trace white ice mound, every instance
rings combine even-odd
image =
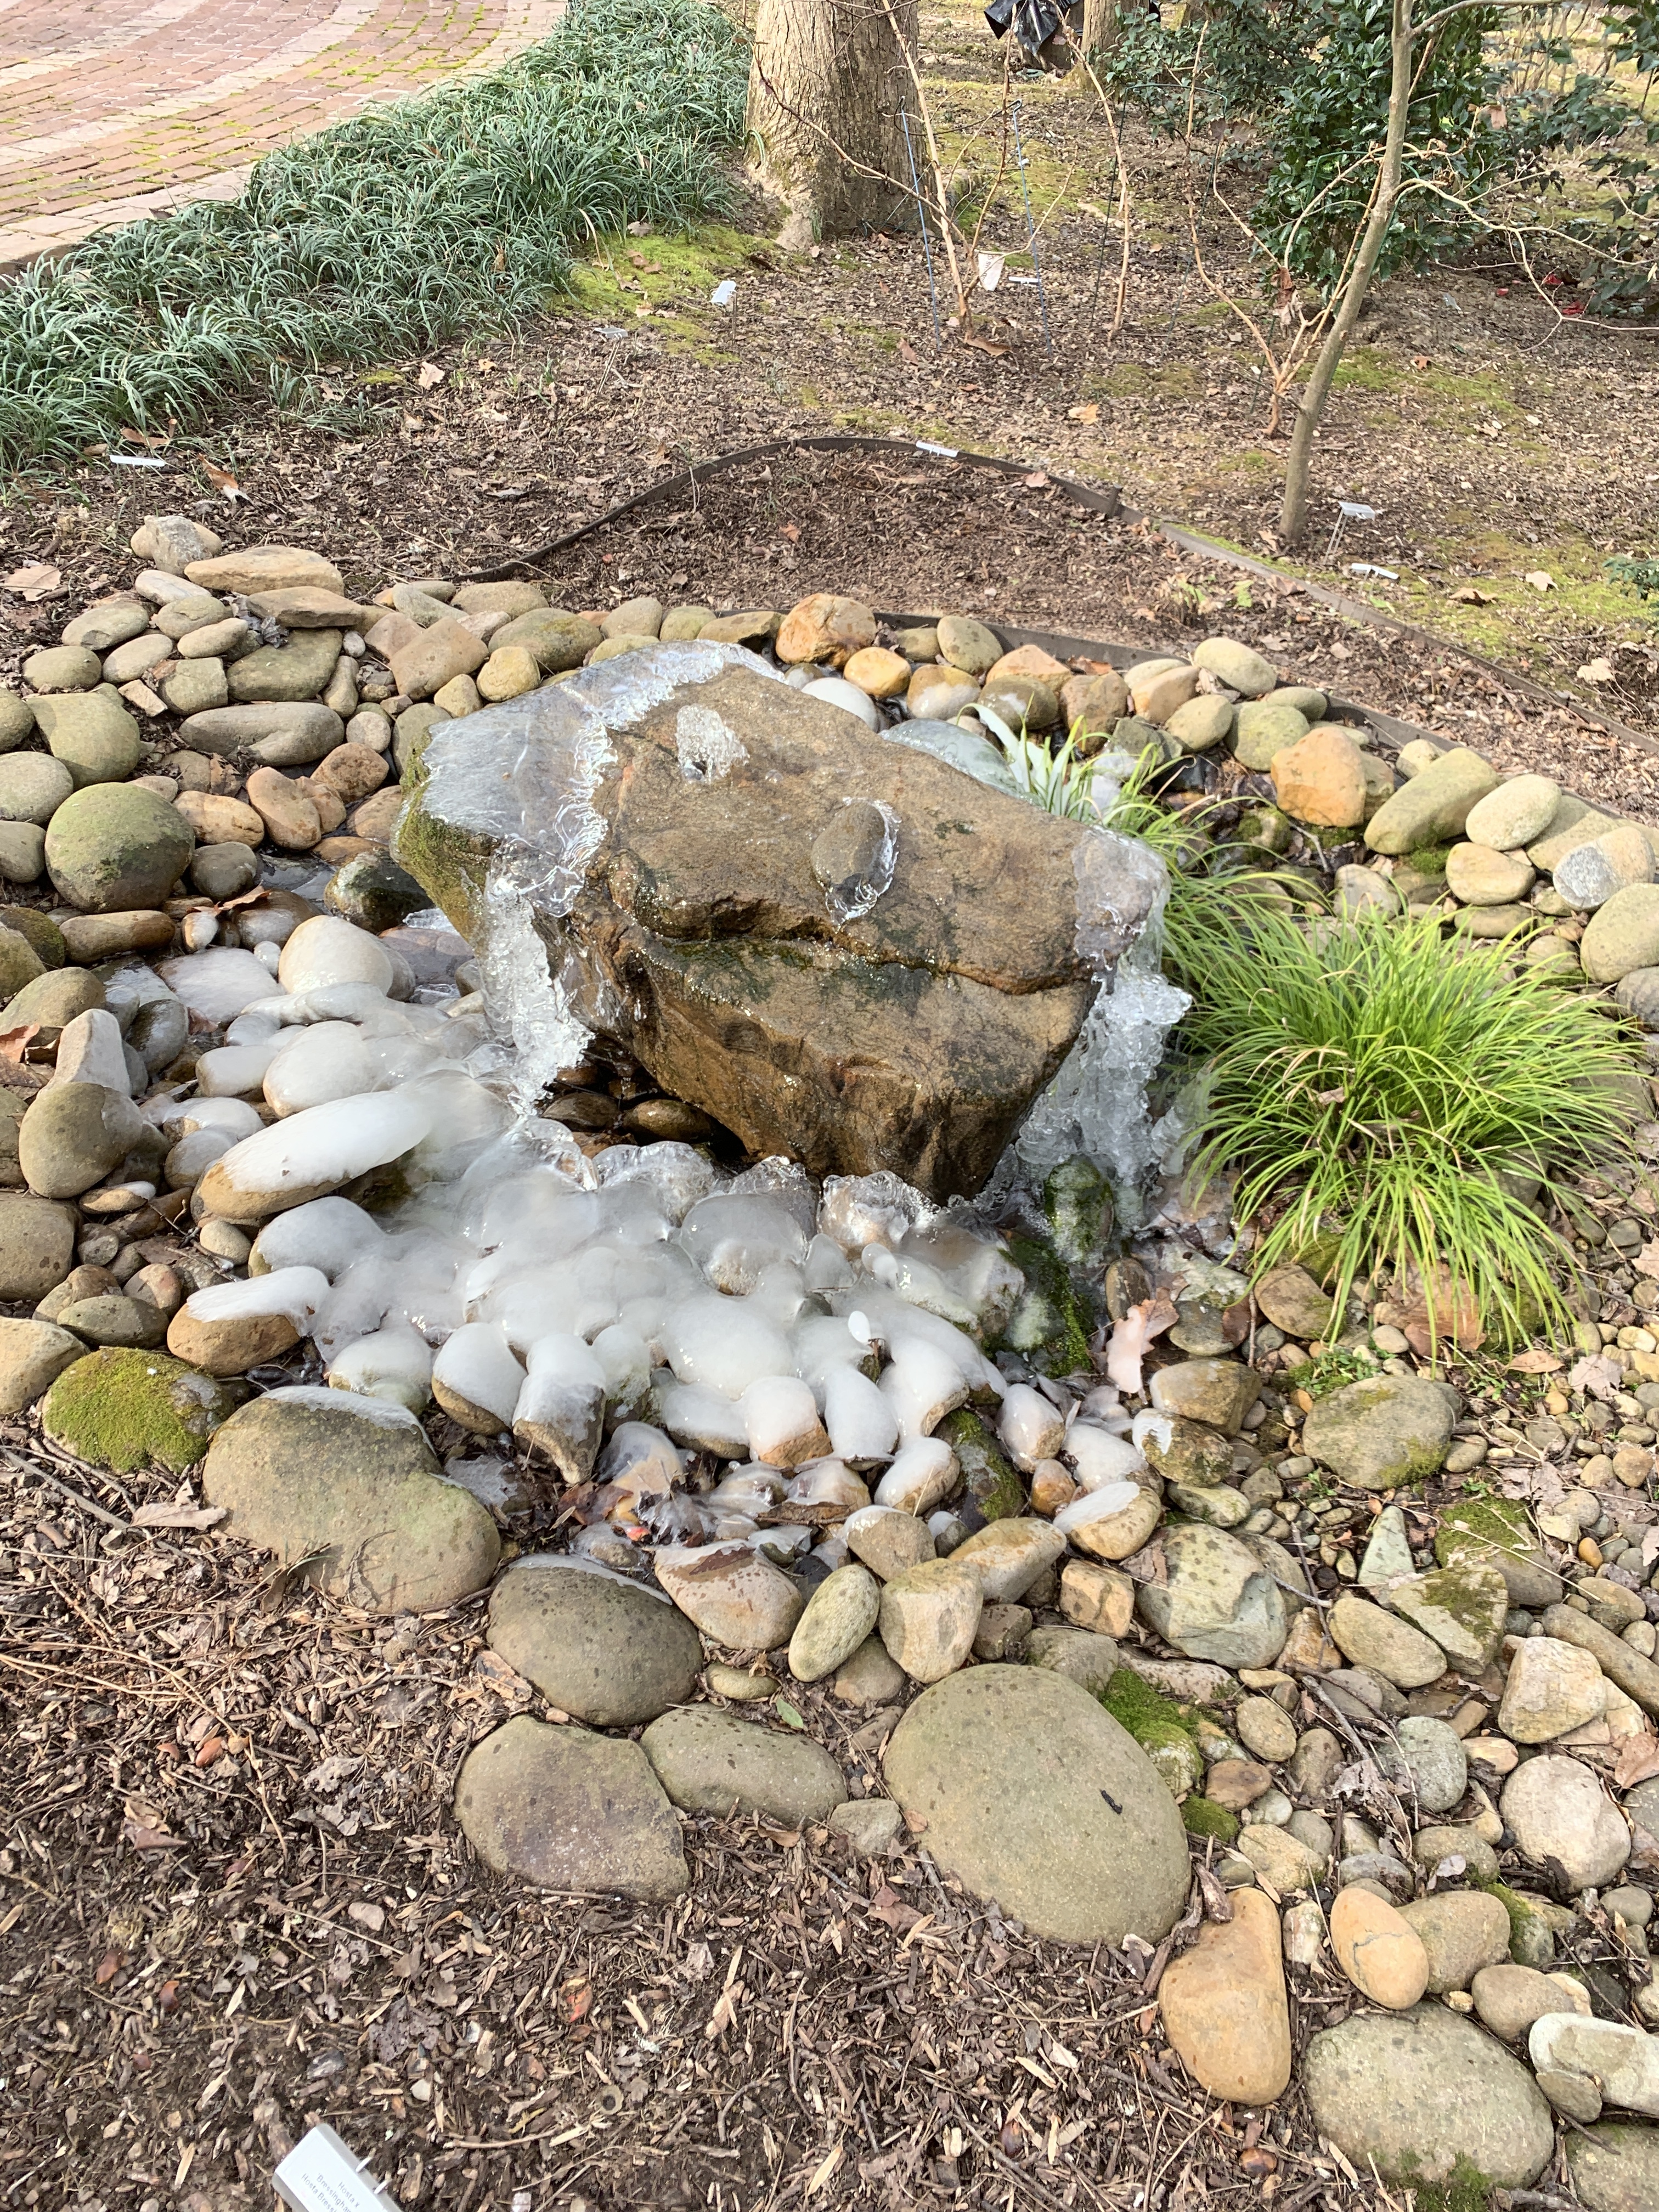
[[[368,984],[383,994],[391,989],[396,972],[392,957],[376,938],[342,918],[321,914],[306,920],[293,932],[283,948],[277,976],[286,992],[296,994],[338,985]]]
[[[454,1412],[456,1401],[495,1418],[497,1431],[509,1429],[526,1378],[525,1370],[515,1357],[500,1325],[491,1322],[465,1323],[450,1335],[432,1363],[431,1377],[434,1389],[447,1409]]]
[[[357,1027],[349,1022],[325,1022],[289,1030],[281,1045],[270,1050],[263,1073],[264,1097],[280,1117],[288,1117],[315,1106],[367,1092],[378,1088],[378,1073]]]
[[[386,1241],[380,1224],[364,1209],[340,1196],[328,1196],[291,1209],[263,1227],[250,1255],[250,1271],[262,1273],[299,1264],[316,1267],[333,1282],[350,1267],[379,1251]]]
[[[404,1156],[428,1133],[431,1115],[423,1103],[401,1091],[337,1100],[295,1115],[240,1142],[216,1164],[216,1178],[253,1212],[282,1211]]]
[[[1062,1455],[1071,1462],[1078,1480],[1087,1493],[1098,1491],[1103,1486],[1127,1481],[1145,1468],[1147,1463],[1138,1443],[1087,1421],[1073,1421],[1063,1443]]]
[[[405,1324],[394,1324],[356,1340],[334,1357],[328,1371],[331,1387],[398,1404],[418,1414],[428,1402],[433,1358],[424,1338]]]
[[[270,996],[272,979],[269,970],[252,952],[222,946],[161,962],[160,973],[187,1009],[215,1025],[228,1021],[249,1006]]]
[[[947,1495],[957,1478],[957,1464],[954,1452],[942,1440],[928,1437],[907,1443],[883,1476],[874,1492],[874,1503],[918,1516],[923,1516]]]
[[[750,1383],[765,1376],[793,1375],[795,1368],[787,1338],[775,1319],[750,1300],[709,1293],[688,1298],[666,1316],[660,1336],[669,1364],[682,1382],[701,1383],[731,1398],[739,1398]]]
[[[299,1266],[282,1268],[270,1273],[214,1285],[192,1294],[185,1309],[198,1321],[216,1322],[277,1314],[286,1316],[302,1333],[330,1291],[326,1278],[316,1268]]]

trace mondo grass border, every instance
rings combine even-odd
[[[741,141],[748,55],[740,34],[720,9],[702,0],[586,0],[550,37],[500,69],[337,124],[263,157],[237,200],[201,204],[94,235],[55,263],[37,264],[0,291],[0,468],[74,456],[91,442],[198,426],[239,393],[286,394],[307,371],[395,359],[469,329],[496,329],[535,313],[568,278],[573,247],[638,220],[662,231],[729,207],[724,157]]]

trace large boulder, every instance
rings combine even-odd
[[[938,1864],[1037,1935],[1062,1941],[1117,1943],[1130,1931],[1156,1943],[1171,1929],[1184,1904],[1189,1875],[1185,1830],[1171,1795],[1141,1748],[1084,1687],[1048,1669],[987,1664],[953,1674],[928,1689],[907,1709],[884,1756],[885,1783]]]
[[[560,1006],[635,1055],[665,1090],[704,1109],[759,1154],[788,1152],[816,1175],[892,1170],[935,1198],[980,1188],[1028,1108],[1075,1042],[1100,982],[1138,935],[1161,886],[1162,866],[1140,847],[997,793],[927,752],[873,735],[847,711],[795,691],[739,647],[656,643],[432,732],[397,838],[397,856],[472,944],[511,970],[521,1048],[556,1036]],[[525,927],[526,899],[561,989],[534,993],[523,964],[540,949]]]

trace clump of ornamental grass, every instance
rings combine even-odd
[[[335,125],[259,161],[241,196],[108,230],[0,289],[0,465],[73,454],[89,442],[200,425],[239,392],[266,392],[281,401],[315,370],[398,360],[461,332],[501,329],[535,313],[568,278],[573,252],[636,220],[664,230],[730,205],[725,159],[742,136],[747,58],[741,35],[719,8],[696,0],[588,0],[546,39],[503,67]]]
[[[1435,917],[1400,921],[1374,912],[1307,925],[1258,905],[1194,946],[1172,947],[1171,966],[1195,1001],[1182,1028],[1185,1047],[1204,1067],[1204,1136],[1194,1168],[1200,1183],[1231,1172],[1237,1218],[1265,1227],[1254,1255],[1259,1272],[1311,1251],[1322,1255],[1340,1312],[1355,1280],[1386,1271],[1423,1289],[1431,1336],[1448,1336],[1471,1296],[1486,1334],[1506,1341],[1570,1323],[1563,1285],[1571,1279],[1571,1253],[1545,1218],[1577,1179],[1605,1168],[1627,1146],[1635,1115],[1629,1080],[1639,1064],[1629,1035],[1600,1003],[1511,962],[1503,945],[1446,940]]]

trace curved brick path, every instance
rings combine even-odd
[[[548,33],[563,10],[564,0],[0,0],[0,270],[73,242],[93,230],[198,198],[234,197],[253,160],[276,144],[451,74],[493,66]]]

